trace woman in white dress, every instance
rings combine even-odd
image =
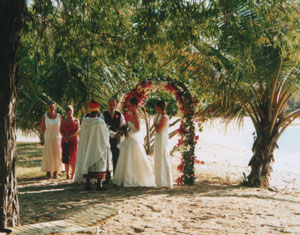
[[[48,105],[48,112],[42,117],[41,128],[44,132],[44,141],[45,139],[42,159],[42,163],[41,172],[47,172],[46,176],[50,178],[51,176],[51,172],[53,172],[53,178],[58,178],[58,171],[60,171],[62,163],[61,162],[62,155],[61,148],[61,144],[60,125],[62,118],[60,114],[55,111],[57,106],[51,101]]]
[[[169,141],[169,135],[168,131],[169,123],[169,119],[166,113],[166,104],[164,101],[158,100],[155,106],[157,114],[154,124],[155,130],[156,132],[154,146],[154,164],[155,178],[155,182],[158,187],[166,187],[171,188],[173,187],[172,178],[172,170],[170,162],[168,143]]]
[[[113,177],[113,183],[119,186],[130,187],[136,187],[140,186],[149,187],[155,186],[154,179],[154,175],[151,167],[148,161],[147,156],[142,143],[143,137],[140,133],[140,119],[137,113],[138,101],[134,96],[129,102],[128,109],[132,115],[128,122],[129,130],[124,141],[120,145],[120,153],[119,158],[117,164],[115,173]]]

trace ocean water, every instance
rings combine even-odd
[[[275,160],[274,167],[278,166],[280,167],[296,173],[300,173],[300,126],[292,126],[287,128],[285,132],[283,133],[278,142],[278,144],[279,148],[275,150],[274,154],[275,158]]]
[[[241,149],[249,152],[249,161],[252,155],[251,149],[254,141],[253,134],[255,130],[252,123],[250,119],[245,118],[244,123],[240,128],[234,122],[227,127],[219,121],[215,121],[210,124],[205,124],[203,131],[205,138],[205,140],[214,143]],[[300,174],[300,125],[294,125],[287,128],[278,141],[279,148],[274,150],[274,157],[275,161],[273,165],[274,171],[283,170],[292,172]]]

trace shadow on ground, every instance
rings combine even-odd
[[[84,184],[71,183],[65,180],[49,180],[44,177],[39,178],[32,178],[19,181],[20,216],[22,224],[37,223],[55,220],[65,219],[81,210],[96,204],[100,204],[113,205],[131,199],[140,198],[163,194],[169,197],[183,196],[187,198],[192,197],[196,194],[202,197],[237,197],[246,198],[253,197],[261,199],[284,200],[282,199],[276,199],[270,195],[260,195],[248,193],[239,194],[235,190],[244,191],[245,187],[234,185],[217,185],[204,182],[199,182],[192,186],[176,186],[172,189],[152,188],[146,188],[142,187],[136,188],[130,188],[118,187],[114,185],[105,185],[106,191],[95,191],[96,185],[92,185],[94,190],[88,191],[84,191]],[[299,201],[290,201],[288,202],[299,203]]]

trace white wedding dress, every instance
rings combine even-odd
[[[128,122],[129,129],[128,135],[125,139],[120,145],[120,153],[119,158],[117,164],[115,173],[113,177],[113,183],[119,186],[130,187],[139,187],[137,186],[151,187],[155,186],[154,180],[154,176],[141,140],[144,139],[139,130],[137,130],[132,122]]]
[[[154,145],[154,164],[155,178],[155,182],[158,187],[167,187],[172,188],[173,185],[172,180],[172,170],[170,162],[169,149],[168,143],[169,141],[169,134],[168,130],[169,124],[169,120],[167,116],[164,116],[168,119],[165,125],[160,133],[156,133]],[[162,116],[160,116],[156,122],[158,124],[160,123]]]

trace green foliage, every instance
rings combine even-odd
[[[156,113],[155,105],[158,100],[163,100],[167,103],[166,112],[168,116],[173,116],[177,115],[178,109],[177,102],[175,98],[169,96],[171,95],[164,92],[160,92],[158,91],[153,94],[151,94],[147,97],[149,97],[146,101],[147,112],[151,115],[157,114]]]
[[[197,37],[199,32],[194,31],[191,35],[191,24],[181,12],[185,10],[193,10],[193,14],[202,7],[179,1],[95,1],[64,0],[56,1],[41,1],[35,0],[28,8],[28,12],[25,22],[25,31],[22,38],[22,49],[19,55],[20,66],[18,90],[19,94],[18,105],[18,126],[24,130],[32,128],[38,130],[40,117],[46,110],[46,102],[55,101],[62,113],[66,105],[73,104],[75,111],[75,116],[82,116],[90,99],[95,99],[100,102],[102,111],[106,108],[108,99],[113,96],[119,98],[133,88],[135,84],[150,77],[157,77],[161,76],[170,77],[184,81],[188,85],[189,81],[178,67],[182,62],[177,59],[181,56],[182,48],[190,44],[189,36]]]

